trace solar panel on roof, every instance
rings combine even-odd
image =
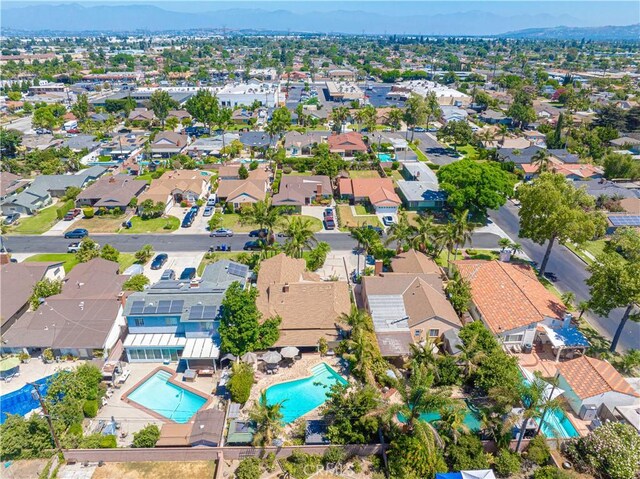
[[[640,216],[636,216],[630,215],[632,216],[609,216],[609,219],[614,226],[640,226]]]
[[[138,314],[143,313],[144,309],[145,302],[143,301],[135,301],[132,303],[131,312],[133,314]]]
[[[179,313],[183,312],[184,300],[174,300],[171,302],[170,309],[169,313]]]
[[[143,314],[156,314],[157,310],[157,305],[156,305],[153,303],[148,303],[144,308]]]
[[[195,305],[191,307],[189,316],[189,320],[198,320],[202,319],[204,308],[202,305]]]
[[[203,319],[211,320],[216,318],[216,313],[217,309],[216,306],[205,306],[203,312]]]
[[[241,277],[245,277],[247,272],[248,268],[246,265],[242,265],[234,263],[231,263],[228,268],[228,273],[235,276]]]
[[[163,301],[159,301],[157,311],[158,314],[164,314],[169,313],[171,304],[171,301],[165,300],[161,300]]]

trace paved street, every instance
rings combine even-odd
[[[32,116],[27,116],[3,125],[4,128],[17,130],[23,133],[33,133],[32,126]]]
[[[555,284],[561,292],[571,291],[575,293],[577,301],[588,300],[590,296],[588,287],[585,282],[589,276],[585,268],[585,263],[564,246],[554,245],[548,262],[547,271],[555,273],[559,279]],[[541,264],[547,244],[541,246],[525,238],[518,239],[519,224],[518,209],[510,202],[498,211],[490,212],[491,219],[499,226],[515,241],[521,243],[526,254],[534,261]],[[591,313],[588,317],[589,322],[604,335],[610,339],[612,338],[623,313],[623,309],[616,309],[610,313],[608,317],[601,317]],[[640,349],[640,324],[629,321],[626,326],[619,343],[619,348],[630,349]]]
[[[437,141],[435,134],[426,132],[414,132],[414,138],[419,140],[418,148],[425,153],[430,161],[441,166],[449,164],[459,160],[462,157],[453,155],[452,152]],[[409,133],[409,137],[411,137],[411,133]]]

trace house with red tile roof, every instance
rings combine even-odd
[[[330,135],[327,139],[329,146],[330,153],[336,153],[344,157],[353,157],[357,153],[366,153],[368,149],[363,140],[362,135],[356,132],[349,132],[340,134]]]
[[[567,310],[561,300],[547,290],[539,281],[533,269],[526,265],[495,261],[473,260],[462,260],[454,262],[462,277],[470,282],[472,295],[471,314],[476,320],[481,320],[493,334],[508,346],[516,346],[533,345],[539,326],[545,325],[552,331],[567,325]]]
[[[342,198],[350,200],[355,203],[362,203],[371,204],[377,213],[392,214],[396,214],[399,206],[401,205],[401,198],[395,193],[393,182],[390,178],[341,178],[339,181],[339,193]]]
[[[640,395],[611,364],[605,361],[585,356],[577,358],[557,365],[559,383],[558,387],[565,391],[564,396],[576,414],[582,417],[586,410],[595,408],[598,413],[603,404],[612,412],[616,407],[640,405]]]

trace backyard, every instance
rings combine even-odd
[[[180,227],[180,221],[178,218],[171,216],[148,219],[143,219],[135,215],[131,220],[132,226],[128,229],[122,228],[118,233],[123,234],[159,233],[169,233],[176,230]]]
[[[215,461],[174,462],[140,462],[118,463],[108,463],[96,469],[91,479],[110,479],[116,477],[123,479],[140,479],[153,477],[155,479],[173,479],[178,478],[205,479],[210,479],[214,477],[216,466]]]
[[[36,215],[29,217],[21,217],[17,226],[11,228],[9,233],[22,234],[41,234],[47,231],[58,221],[56,211],[59,205],[55,204],[39,211]]]
[[[378,171],[374,170],[350,170],[349,173],[350,178],[354,179],[358,178],[359,179],[380,178],[380,175]]]
[[[382,226],[377,215],[365,214],[354,216],[351,207],[348,205],[339,205],[336,206],[338,213],[338,219],[341,228],[346,228],[357,227],[365,225],[378,226]],[[361,206],[362,209],[358,209],[359,204],[356,208],[356,212],[363,211],[363,209],[366,214],[366,210]]]
[[[26,262],[63,262],[63,266],[67,275],[79,262],[74,253],[51,253],[49,254],[39,254],[31,256],[25,259]],[[135,258],[133,254],[127,253],[120,253],[118,261],[120,267],[120,271],[122,272],[135,263]]]

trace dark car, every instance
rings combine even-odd
[[[21,214],[19,212],[15,212],[10,214],[5,218],[4,223],[5,225],[9,225],[13,224],[20,218]]]
[[[257,251],[262,249],[266,241],[262,240],[253,240],[255,241],[250,241],[246,242],[243,248],[243,250],[248,251]]]
[[[195,213],[191,211],[189,211],[185,216],[183,219],[181,226],[183,228],[188,228],[192,226],[195,217]]]
[[[69,239],[82,239],[88,236],[89,235],[88,230],[80,228],[79,228],[68,232],[64,234],[64,238]]]
[[[75,208],[67,212],[63,218],[64,221],[70,221],[77,217],[80,213],[82,211],[78,208]]]
[[[151,269],[154,270],[158,270],[162,268],[167,261],[168,259],[168,255],[163,253],[162,254],[158,254],[153,260],[151,264]]]
[[[332,218],[333,216],[333,208],[327,208],[323,211],[323,215],[325,218],[330,217]]]
[[[196,268],[190,267],[188,267],[183,270],[179,278],[179,280],[189,280],[193,279],[196,275]]]
[[[172,269],[166,269],[163,273],[160,279],[163,280],[174,280],[176,275],[175,276],[175,271]]]
[[[325,217],[324,221],[325,229],[328,230],[334,230],[336,225],[335,226],[335,222],[332,217]]]
[[[384,234],[383,233],[383,229],[380,227],[373,226],[371,225],[367,225],[367,228],[375,231],[380,235]]]
[[[269,230],[265,228],[261,228],[263,229],[258,229],[250,231],[249,233],[249,237],[253,237],[264,238],[269,234]]]

